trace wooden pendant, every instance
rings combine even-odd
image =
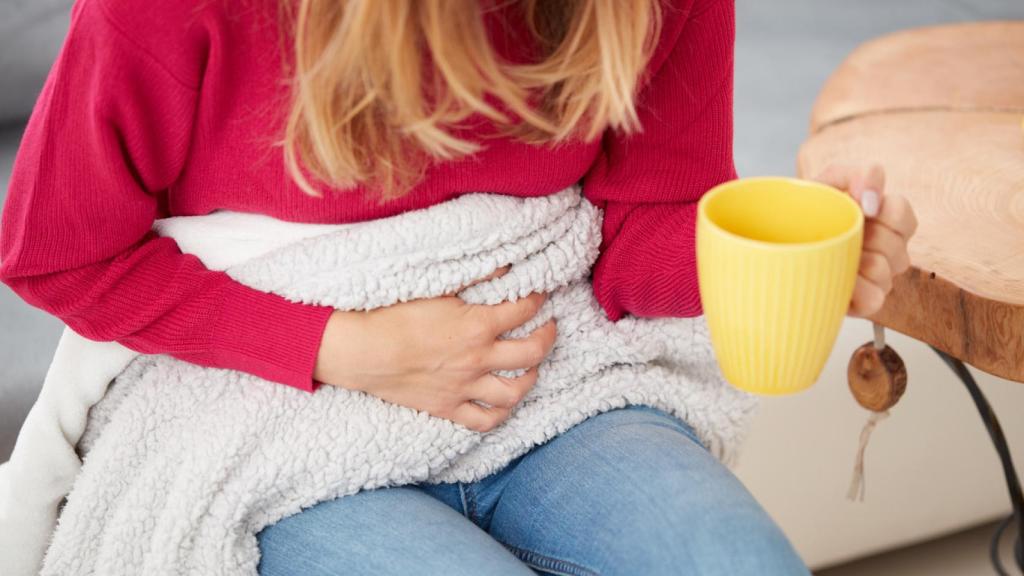
[[[890,409],[896,404],[905,391],[907,379],[906,367],[899,355],[888,345],[878,348],[874,342],[868,342],[857,349],[852,356],[848,365],[848,381],[850,390],[859,404],[870,411],[882,412]]]

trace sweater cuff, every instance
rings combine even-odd
[[[689,203],[666,203],[642,205],[631,212],[594,265],[592,280],[592,287],[596,298],[609,320],[616,322],[627,314],[639,317],[692,317],[701,315],[702,311],[696,269],[695,231],[697,202]]]
[[[211,351],[219,365],[247,372],[267,380],[285,384],[309,392],[314,392],[320,383],[312,378],[327,321],[335,309],[331,307],[294,302],[275,294],[260,291],[229,278],[223,291],[221,311],[212,332]]]

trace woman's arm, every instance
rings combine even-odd
[[[305,390],[312,390],[314,365],[331,307],[305,305],[244,286],[223,272],[208,270],[195,255],[183,254],[173,239],[156,235],[150,228],[188,156],[204,56],[201,28],[186,26],[186,9],[169,6],[156,38],[162,49],[158,52],[146,44],[145,23],[134,30],[110,18],[100,0],[81,0],[74,7],[68,35],[34,109],[16,158],[0,226],[0,279],[28,303],[54,315],[82,336],[95,340],[116,341],[142,353],[165,353],[199,365],[236,369]],[[135,15],[153,27],[153,14],[139,12]],[[183,13],[179,21],[171,12]]]
[[[735,36],[734,0],[679,0],[669,14],[668,34],[678,33],[675,41],[666,43],[666,58],[655,54],[653,74],[638,103],[644,132],[628,138],[609,133],[605,136],[602,157],[584,180],[584,194],[604,209],[602,253],[593,269],[593,287],[598,300],[613,322],[627,313],[645,317],[694,316],[702,313],[696,270],[695,241],[696,202],[713,186],[736,177],[732,151],[733,125],[733,56]],[[883,193],[884,173],[880,166],[856,167],[834,166],[816,178],[844,190],[860,201],[865,194],[875,197],[866,204],[864,251],[850,308],[852,315],[869,316],[881,308],[892,285],[892,278],[908,268],[907,242],[917,228],[916,216],[908,201],[897,194]]]
[[[594,267],[592,280],[595,295],[611,320],[617,320],[627,313],[644,317],[693,317],[702,313],[696,274],[695,236],[696,202],[713,186],[736,177],[732,151],[733,125],[733,59],[735,20],[733,0],[679,0],[667,9],[664,35],[654,56],[648,84],[641,90],[637,106],[644,132],[626,137],[610,132],[605,135],[601,157],[584,179],[584,195],[605,210],[601,255]]]

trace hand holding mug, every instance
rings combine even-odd
[[[863,243],[857,278],[848,313],[857,317],[870,317],[881,309],[892,286],[893,278],[907,270],[910,264],[907,246],[918,225],[914,211],[906,198],[897,194],[885,193],[885,174],[882,167],[876,164],[862,169],[841,165],[831,165],[813,179],[849,193],[861,206],[866,217]]]
[[[814,181],[780,177],[743,178],[721,184],[703,196],[698,206],[697,239],[698,277],[703,307],[716,357],[726,379],[739,388],[762,394],[790,394],[811,386],[821,374],[845,315],[869,316],[880,310],[892,285],[892,278],[910,267],[906,244],[918,225],[908,202],[898,195],[884,195],[884,172],[877,165],[861,171],[834,165]]]

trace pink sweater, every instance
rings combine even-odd
[[[17,154],[0,226],[0,279],[30,304],[54,315],[78,333],[93,340],[116,341],[141,353],[163,353],[204,366],[236,369],[311,392],[319,383],[311,378],[330,307],[298,303],[242,285],[223,272],[209,270],[194,256],[182,253],[174,240],[151,232],[155,217],[205,214],[217,209],[263,213],[283,220],[316,223],[343,223],[386,217],[476,191],[525,196],[547,195],[581,180],[585,197],[605,210],[601,253],[592,273],[593,292],[609,318],[700,315],[701,309],[696,279],[694,240],[695,203],[711,186],[735,177],[732,153],[732,114],[734,9],[733,0],[666,0],[665,26],[638,101],[644,132],[627,138],[609,131],[600,140],[545,150],[506,139],[481,140],[487,148],[471,158],[435,165],[409,195],[378,206],[362,189],[327,190],[321,200],[304,194],[288,178],[278,146],[287,95],[281,68],[282,53],[273,0],[223,1],[77,0],[68,35],[35,106]],[[500,26],[507,14],[492,12],[487,19],[496,48],[511,59],[523,56],[522,26]],[[493,127],[478,117],[465,134],[486,134]]]

